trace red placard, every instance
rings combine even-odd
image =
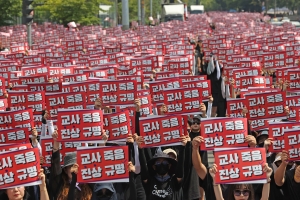
[[[34,76],[20,76],[19,79],[19,84],[24,85],[26,85],[28,83],[45,83],[47,80],[47,75],[38,75]]]
[[[100,96],[102,97],[102,101],[103,105],[109,105],[114,104],[119,105],[128,104],[132,104],[137,97],[137,92],[136,94],[137,88],[137,84],[135,80],[124,80],[120,81],[101,81],[100,84]]]
[[[298,69],[296,70],[287,70],[287,76],[283,77],[283,78],[287,79],[287,80],[289,83],[289,89],[292,90],[296,90],[300,88],[300,70]]]
[[[163,94],[164,96],[164,103],[167,107],[168,111],[168,113],[184,113],[199,112],[200,105],[202,101],[201,100],[202,91],[201,88],[178,88],[180,89],[176,89],[164,90]]]
[[[144,139],[144,141],[143,146],[149,148],[147,147],[165,146],[169,146],[179,144],[180,138],[183,134],[182,121],[182,116],[180,115],[172,115],[168,116],[154,116],[142,118],[141,117],[139,121],[140,129],[140,134]]]
[[[245,104],[246,108],[247,107],[248,111],[247,118],[252,120],[253,119],[269,119],[281,117],[286,117],[286,112],[285,114],[284,109],[286,102],[286,96],[285,92],[275,92],[271,93],[251,94],[244,95],[246,99]]]
[[[34,128],[34,121],[32,109],[25,109],[27,110],[13,111],[0,112],[0,129],[5,129],[20,128],[27,127],[30,132],[33,126]]]
[[[138,95],[138,99],[139,98],[141,102],[140,111],[140,115],[141,117],[145,117],[149,115],[153,114],[153,107],[152,103],[151,96],[150,94],[144,94],[142,95]]]
[[[41,114],[45,106],[45,92],[43,91],[39,91],[21,92],[17,92],[11,91],[13,92],[9,92],[8,101],[8,105],[12,111],[17,110],[23,110],[27,108],[32,108],[34,112],[34,114]]]
[[[46,93],[45,97],[46,101],[46,106],[50,116],[54,116],[57,115],[57,111],[59,108],[74,109],[85,109],[86,107],[86,96],[85,92],[72,92],[70,93]]]
[[[188,88],[201,88],[202,94],[202,99],[208,99],[208,98],[211,94],[211,84],[210,80],[199,80],[195,81],[190,81],[184,82],[182,83],[183,87]]]
[[[136,110],[135,105],[131,104],[130,105],[126,105],[114,106],[114,108],[110,107],[115,110],[113,111],[115,112],[119,112],[128,111],[129,113],[130,119],[130,123],[131,133],[135,133],[136,132],[135,128],[135,124]]]
[[[240,87],[240,77],[243,76],[257,76],[261,74],[260,72],[260,68],[246,68],[244,69],[233,69],[233,77],[232,77],[235,81],[236,86]]]
[[[3,96],[6,90],[5,87],[5,78],[0,77],[0,97]]]
[[[243,98],[234,99],[230,98],[228,98],[226,99],[227,105],[227,113],[228,117],[238,118],[243,117],[242,112],[242,111],[244,107],[243,102],[246,100]]]
[[[266,78],[262,76],[240,76],[240,83],[239,88],[258,87],[266,87]]]
[[[276,123],[269,122],[269,138],[273,138],[273,142],[271,146],[270,144],[269,151],[270,152],[281,152],[285,149],[284,140],[284,133],[286,129],[299,128],[300,128],[300,123],[290,122],[280,122]]]
[[[12,188],[18,186],[39,185],[41,182],[38,176],[40,169],[40,163],[39,148],[32,148],[10,152],[0,153],[0,159],[2,164],[0,170],[0,189],[8,188]]]
[[[288,151],[289,156],[289,160],[292,161],[299,161],[300,159],[300,132],[299,134],[300,129],[286,129],[284,132],[284,138],[285,150]]]
[[[69,110],[58,110],[57,123],[57,127],[59,131],[58,141],[65,142],[77,142],[82,141],[80,142],[95,141],[102,141],[103,119],[103,115],[102,110]]]
[[[87,81],[88,77],[88,73],[83,73],[85,74],[68,74],[63,76],[63,81],[66,82],[82,82]]]
[[[18,128],[16,129],[11,129],[1,130],[0,135],[0,144],[10,144],[21,143],[25,143],[29,142],[29,132],[27,128]]]
[[[49,71],[49,67],[47,66],[23,66],[21,70],[22,70],[22,74],[25,76],[37,75],[44,74],[48,75]]]
[[[262,180],[266,182],[267,177],[263,170],[263,166],[266,162],[266,155],[265,148],[244,148],[240,149],[235,149],[219,151],[214,151],[215,162],[218,167],[218,171],[215,178],[215,183],[218,184],[234,183],[239,182],[248,182],[253,181]]]
[[[55,82],[53,83],[27,83],[28,91],[37,91],[54,92],[62,92],[62,82]]]
[[[77,162],[79,166],[79,172],[77,176],[77,181],[80,183],[89,183],[93,182],[94,183],[106,181],[107,182],[129,182],[129,173],[127,169],[127,165],[129,161],[128,152],[128,146],[118,146],[116,147],[103,147],[101,148],[97,147],[95,148],[77,149]]]
[[[23,144],[12,144],[0,145],[1,146],[0,151],[0,153],[12,151],[14,151],[28,149],[32,148],[32,147],[31,143],[27,143]]]
[[[8,106],[7,99],[6,98],[4,99],[0,99],[0,111],[6,111],[6,109]]]
[[[168,88],[171,89],[181,88],[182,86],[182,81],[177,78],[173,78],[169,80],[158,81],[154,81],[150,82],[150,92],[152,97],[153,103],[163,103],[164,101],[164,97],[163,93],[164,89]]]
[[[40,142],[42,149],[42,156],[44,157],[45,163],[42,165],[50,167],[51,165],[51,160],[53,148],[53,138],[51,137],[41,137],[41,141]],[[85,145],[85,143],[77,142],[64,142],[60,144],[60,164],[63,165],[63,160],[65,156],[67,153],[76,151],[77,147],[84,147]]]
[[[109,141],[115,141],[122,140],[126,139],[129,133],[131,133],[130,128],[130,119],[129,112],[127,109],[126,111],[114,113],[106,114],[103,115],[104,119],[104,128],[106,132],[109,136]]]
[[[100,82],[98,81],[88,81],[90,82],[85,82],[87,98],[87,104],[94,104],[95,100],[100,97],[100,91],[99,93],[100,87]]]
[[[247,147],[249,143],[245,143],[245,138],[248,134],[248,123],[246,118],[217,118],[207,119],[205,118],[201,120],[201,130],[200,132],[205,141],[204,143],[201,143],[200,150],[211,150],[215,148],[222,148],[243,147]]]

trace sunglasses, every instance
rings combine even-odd
[[[161,164],[165,165],[169,165],[169,162],[168,161],[164,161],[160,162],[158,161],[154,163],[156,164],[154,165],[163,165]]]
[[[106,190],[104,193],[102,190],[99,190],[96,194],[97,197],[102,198],[107,197],[111,197],[112,196],[112,192],[110,190]]]
[[[242,193],[244,197],[245,196],[249,196],[250,194],[250,190],[242,190],[244,191],[238,190],[234,190],[234,196],[241,196]]]
[[[193,121],[192,124],[194,125],[195,124],[200,125],[200,122],[196,121]]]

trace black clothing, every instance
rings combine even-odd
[[[300,198],[300,183],[296,183],[294,179],[295,169],[290,170],[286,171],[285,176],[285,181],[282,187],[282,188],[284,195],[285,198],[283,199],[294,200],[299,200]]]

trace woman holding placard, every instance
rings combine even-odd
[[[5,190],[5,191],[0,197],[1,200],[27,200],[31,198],[29,194],[26,190],[24,186],[20,186],[18,187],[10,188]],[[49,198],[46,186],[45,179],[45,175],[43,169],[41,169],[39,176],[40,181],[41,179],[41,184],[39,185],[40,191],[40,200],[49,200]]]
[[[228,188],[228,196],[225,200],[254,200],[255,196],[253,188],[251,184],[230,184]],[[209,171],[210,174],[213,179],[213,186],[216,198],[216,200],[224,200],[221,187],[219,184],[215,184],[215,176],[217,172],[217,166],[215,163]],[[268,200],[269,198],[270,184],[270,177],[273,171],[266,163],[263,170],[267,175],[268,182],[264,184],[262,194],[261,200]]]

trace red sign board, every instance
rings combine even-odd
[[[1,153],[0,156],[1,163],[0,174],[0,189],[18,187],[16,186],[37,185],[41,184],[39,177],[38,177],[40,169],[40,163],[39,148],[31,148],[27,149],[10,152]]]
[[[113,141],[122,140],[126,139],[128,135],[130,132],[130,119],[129,112],[127,109],[126,111],[114,113],[106,114],[104,114],[104,128],[106,132],[109,136],[109,141]]]
[[[57,123],[57,127],[59,131],[58,137],[58,141],[65,142],[77,142],[98,141],[102,141],[103,118],[102,110],[78,110],[74,109],[70,110],[63,110],[58,110]]]
[[[220,151],[215,151],[214,155],[215,159],[215,163],[216,163],[218,167],[218,171],[215,178],[215,183],[218,184],[234,183],[239,182],[247,182],[261,180],[266,180],[267,178],[266,174],[263,171],[263,166],[266,162],[266,157],[265,148],[244,148],[242,149],[235,149]]]
[[[145,147],[166,146],[175,145],[180,141],[180,137],[183,135],[182,120],[182,116],[180,115],[171,115],[169,116],[160,116],[150,117],[140,118],[139,122],[140,128],[140,134],[144,139],[143,147],[144,146]]]
[[[129,173],[127,167],[129,161],[128,150],[128,146],[118,146],[116,147],[103,147],[101,148],[97,147],[95,148],[77,149],[77,162],[79,166],[79,172],[77,176],[77,181],[80,183],[89,183],[93,182],[94,183],[106,181],[109,182],[129,182]]]
[[[247,147],[248,143],[245,142],[245,138],[248,134],[248,123],[246,118],[215,118],[209,119],[201,119],[201,130],[200,132],[205,141],[204,143],[201,143],[200,150],[211,150],[215,148]]]

